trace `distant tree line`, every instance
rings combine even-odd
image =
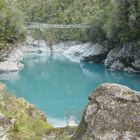
[[[140,0],[85,0],[31,0],[16,0],[20,3],[20,8],[27,16],[27,20],[36,22],[59,23],[63,24],[72,23],[85,23],[91,25],[91,29],[85,30],[74,29],[68,30],[53,30],[51,36],[48,30],[44,30],[43,35],[45,34],[46,38],[50,38],[58,40],[71,40],[88,41],[101,42],[105,40],[109,40],[110,42],[117,43],[124,43],[126,42],[140,40]]]
[[[50,30],[52,29],[47,29],[42,31],[36,30],[32,32],[32,35],[37,38],[42,37],[47,40],[58,41],[64,41],[71,40],[87,42],[86,41],[98,42],[102,43],[106,40],[113,43],[122,44],[127,42],[136,41],[140,40],[140,0],[80,0],[0,0],[0,40],[3,40],[9,42],[17,41],[21,41],[25,38],[26,34],[25,22],[42,22],[56,24],[68,24],[68,23],[72,24],[81,23],[90,24],[91,28],[89,29],[66,29],[62,30],[56,29]]]

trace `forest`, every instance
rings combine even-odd
[[[86,42],[90,41],[95,43],[98,42],[102,44],[106,41],[112,44],[123,44],[129,42],[136,42],[140,40],[140,0],[85,0],[87,1],[81,0],[0,0],[0,42],[10,43],[14,44],[18,42],[24,41],[27,35],[27,24],[30,22],[35,22],[57,24],[77,24],[75,23],[89,24],[91,28],[89,29],[63,29],[65,30],[53,29],[54,30],[49,29],[43,30],[40,35],[39,30],[35,30],[32,32],[32,36],[38,38],[42,37],[44,39],[54,41],[75,41]]]

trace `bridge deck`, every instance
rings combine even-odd
[[[58,29],[71,29],[74,28],[72,29],[76,28],[74,29],[79,28],[83,29],[86,28],[90,28],[90,26],[86,24],[53,24],[39,23],[29,23],[28,25],[28,29],[49,29],[53,28]]]

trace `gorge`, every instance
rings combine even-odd
[[[112,71],[105,68],[103,64],[80,62],[80,55],[71,54],[71,59],[73,57],[72,61],[69,60],[66,55],[70,49],[74,49],[78,51],[77,47],[84,48],[90,43],[77,45],[74,43],[61,43],[55,46],[54,47],[54,51],[51,55],[49,48],[41,43],[40,42],[41,47],[27,46],[20,47],[21,51],[16,51],[20,54],[15,56],[22,56],[22,60],[18,58],[20,62],[24,64],[24,70],[5,73],[0,73],[0,80],[7,84],[7,90],[18,97],[22,97],[31,103],[36,105],[40,109],[45,112],[48,119],[48,122],[56,127],[66,126],[68,122],[66,121],[70,120],[69,125],[76,125],[79,123],[83,110],[87,103],[87,98],[93,90],[99,85],[103,83],[116,83],[125,85],[135,90],[140,91],[140,75],[133,73],[129,73],[118,71]],[[93,45],[92,49],[96,48],[96,53],[101,52],[96,45]],[[87,53],[91,54],[91,51],[87,49]],[[92,51],[97,58],[95,51]],[[81,54],[86,52],[85,49]],[[11,59],[15,60],[16,57]],[[74,46],[71,44],[75,44]],[[37,50],[43,51],[41,52]],[[21,55],[22,51],[23,55]]]
[[[0,140],[140,140],[140,48],[140,0],[47,0],[0,0]]]

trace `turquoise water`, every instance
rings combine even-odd
[[[140,75],[131,74],[120,72],[113,72],[105,69],[103,65],[99,64],[95,64],[81,63],[82,64],[73,63],[63,57],[55,56],[48,57],[44,56],[36,56],[36,57],[24,59],[23,63],[25,64],[25,68],[21,72],[17,73],[8,73],[0,76],[1,81],[6,83],[9,91],[16,95],[18,97],[23,97],[31,103],[36,105],[37,107],[45,112],[50,123],[51,123],[55,126],[61,126],[65,124],[68,116],[72,116],[71,118],[77,123],[80,119],[83,111],[88,101],[88,97],[95,88],[102,83],[108,82],[119,83],[130,87],[135,90],[140,91]]]

